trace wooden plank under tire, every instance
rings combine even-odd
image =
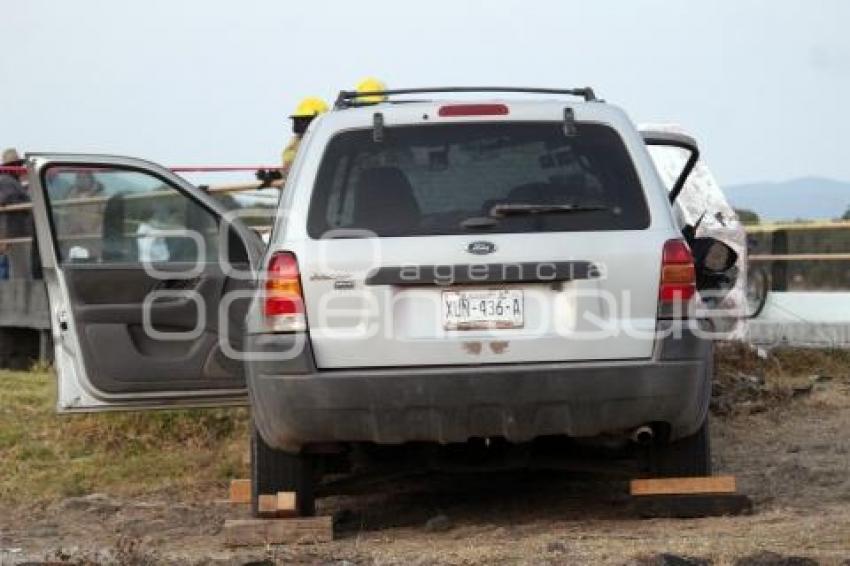
[[[236,504],[251,504],[251,479],[232,479],[230,483],[229,494],[229,502]]]
[[[333,525],[331,516],[281,519],[246,519],[226,520],[224,526],[225,544],[229,546],[250,546],[272,544],[308,544],[330,542],[333,538]]]
[[[274,518],[297,517],[296,493],[292,492],[279,492],[276,494],[262,494],[258,496],[257,515],[264,518]]]
[[[631,496],[703,494],[720,494],[737,492],[735,476],[705,476],[703,477],[681,477],[642,479],[632,479],[630,485]]]
[[[736,480],[734,476],[703,476],[701,477],[683,477],[640,479],[632,480],[630,484],[630,492],[632,496],[632,510],[639,516],[645,518],[693,518],[715,516],[748,514],[752,512],[752,500],[747,496],[736,492]]]
[[[747,495],[735,493],[719,494],[658,495],[635,497],[632,502],[632,509],[640,518],[699,518],[704,517],[748,514],[752,513],[752,501]]]

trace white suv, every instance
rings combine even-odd
[[[639,449],[650,457],[641,473],[699,475],[711,471],[706,421],[711,379],[711,343],[703,333],[711,324],[693,318],[700,296],[725,285],[735,252],[678,227],[670,207],[699,153],[687,136],[659,132],[640,135],[622,110],[596,99],[590,89],[454,89],[386,91],[380,104],[361,103],[356,93],[342,92],[333,111],[316,119],[306,133],[282,195],[268,246],[228,207],[165,169],[145,161],[116,157],[36,154],[29,156],[36,221],[53,316],[61,411],[212,405],[243,402],[246,383],[254,420],[253,469],[255,494],[297,490],[302,514],[314,512],[313,486],[325,465],[390,447],[500,445],[505,450],[565,439],[556,451],[568,452],[572,442]],[[127,190],[107,197],[72,198],[52,186],[57,172],[85,169],[122,178]],[[663,186],[645,145],[649,143],[684,148],[692,155],[673,188]],[[472,90],[547,94],[548,100],[420,99],[423,95]]]

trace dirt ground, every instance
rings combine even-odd
[[[325,544],[231,550],[223,546],[222,521],[245,513],[222,502],[224,491],[189,498],[171,490],[130,499],[97,493],[61,499],[42,505],[0,505],[0,565],[31,562],[115,564],[494,564],[850,564],[850,366],[843,363],[824,368],[796,356],[760,359],[753,352],[734,351],[719,366],[713,406],[712,437],[716,471],[737,475],[740,490],[752,496],[756,511],[749,516],[681,520],[636,518],[630,509],[624,481],[594,480],[565,473],[485,473],[456,476],[437,475],[387,482],[380,495],[361,493],[319,499],[319,512],[336,516],[335,541]]]

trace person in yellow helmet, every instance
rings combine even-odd
[[[356,88],[357,93],[364,93],[386,91],[387,87],[386,83],[374,77],[367,77],[359,82]],[[368,95],[364,96],[358,96],[356,101],[362,104],[373,104],[382,102],[386,100],[386,95]]]
[[[317,97],[308,97],[301,100],[291,116],[293,136],[283,150],[281,156],[281,171],[260,169],[256,173],[256,177],[261,183],[260,188],[271,186],[272,182],[286,177],[297,153],[302,138],[312,120],[317,116],[328,110],[328,105],[321,99]]]
[[[294,160],[302,138],[312,120],[317,116],[327,111],[329,106],[321,99],[316,97],[307,97],[300,102],[296,108],[295,112],[291,115],[293,136],[282,152],[282,177],[286,176]]]

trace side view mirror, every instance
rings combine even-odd
[[[722,273],[727,271],[735,265],[738,255],[730,246],[714,238],[708,237],[693,238],[690,243],[696,267],[700,271],[705,271],[711,273]]]

